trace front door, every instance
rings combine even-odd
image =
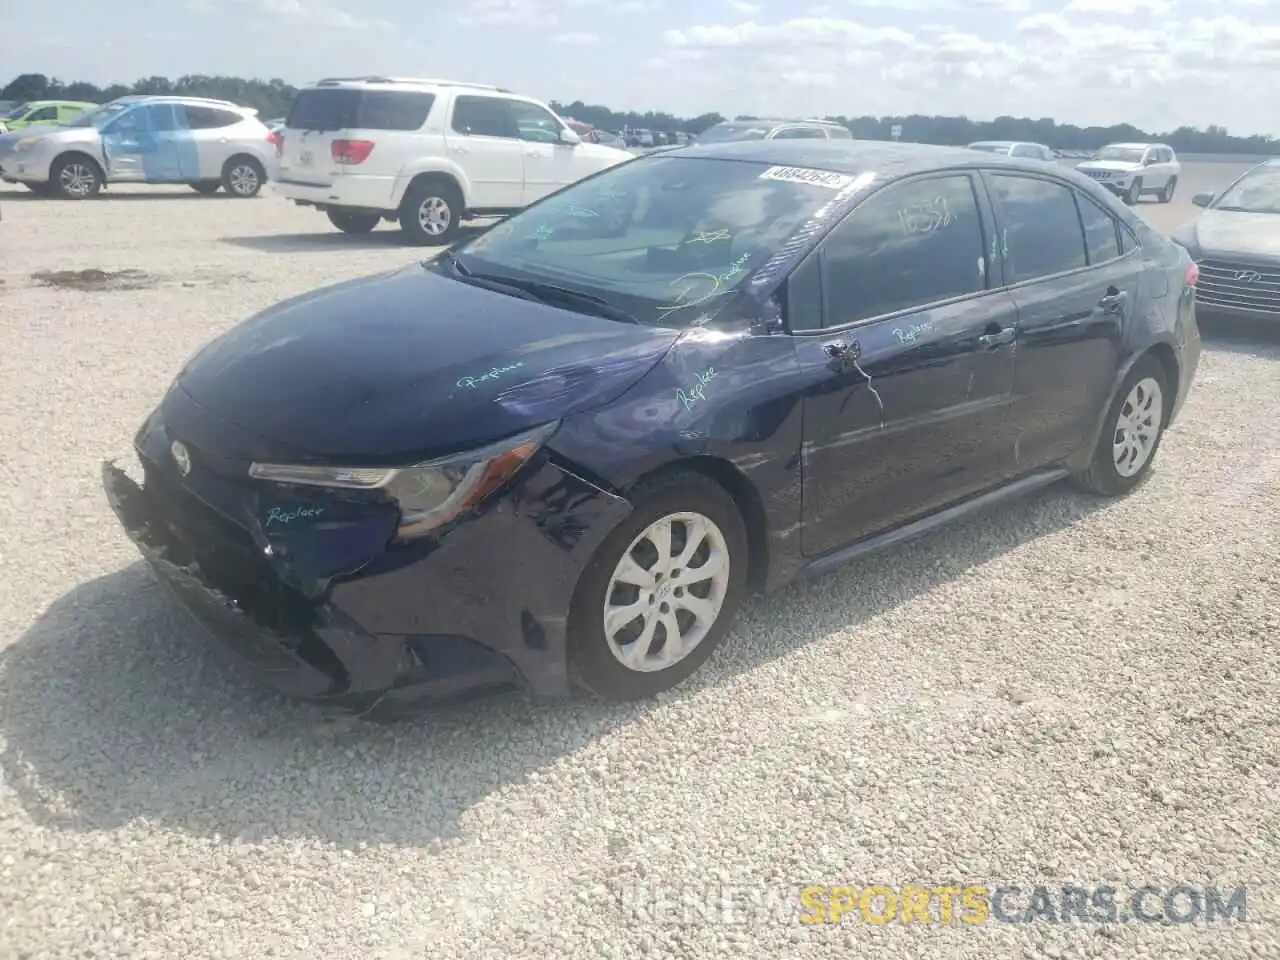
[[[526,144],[522,139],[516,117],[505,98],[470,95],[460,95],[455,98],[450,126],[446,137],[448,156],[465,171],[471,186],[470,209],[515,209],[524,205],[524,175]]]
[[[506,101],[515,118],[524,146],[524,187],[522,203],[526,206],[596,171],[586,166],[585,151],[579,150],[577,146],[561,142],[560,137],[563,125],[549,110],[526,101]]]
[[[827,237],[795,278],[795,289],[804,290],[806,270],[821,296],[788,295],[789,320],[807,385],[804,401],[803,553],[810,556],[823,554],[999,483],[1008,467],[1011,443],[1007,415],[1012,396],[1016,308],[1007,292],[994,289],[987,252],[995,225],[977,174],[954,173],[918,178],[891,185],[866,199]]]
[[[175,121],[171,104],[146,104],[135,107],[113,120],[102,132],[103,151],[109,182],[165,182],[180,180],[180,168],[175,140]]]
[[[1120,359],[1121,339],[1135,308],[1142,254],[1135,248],[1124,254],[1119,232],[1124,228],[1096,202],[1055,177],[1002,173],[987,173],[999,220],[1004,276],[1018,309],[1015,400],[1011,418],[1015,436],[1015,462],[1020,472],[1061,461],[1077,451],[1087,441],[1113,385]]]

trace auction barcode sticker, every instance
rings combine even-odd
[[[810,184],[836,190],[844,188],[854,180],[852,176],[827,171],[785,166],[773,166],[760,175],[759,179],[771,180]]]

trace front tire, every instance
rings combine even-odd
[[[382,218],[379,214],[363,214],[331,209],[326,211],[327,216],[333,226],[346,234],[367,234],[377,227]]]
[[[1169,181],[1159,196],[1159,203],[1169,203],[1173,199],[1177,184],[1177,176],[1173,176]]]
[[[1077,486],[1096,495],[1114,497],[1127,494],[1141,482],[1150,470],[1161,441],[1174,387],[1167,383],[1168,376],[1162,365],[1150,355],[1139,360],[1127,376],[1109,410],[1089,468],[1073,478]]]
[[[399,213],[399,221],[405,237],[411,244],[421,246],[441,246],[454,242],[461,225],[464,202],[460,191],[448,181],[438,178],[419,180],[411,185],[402,202]]]
[[[1140,177],[1133,180],[1128,190],[1123,197],[1124,203],[1131,206],[1135,205],[1140,201],[1142,190],[1142,180]]]
[[[50,189],[51,195],[70,200],[82,200],[94,197],[100,192],[103,184],[103,177],[97,165],[86,156],[73,154],[56,159],[51,169]]]
[[[585,569],[576,590],[568,624],[570,673],[578,686],[608,701],[648,699],[683,682],[701,666],[728,632],[746,589],[749,547],[746,526],[732,498],[719,484],[697,472],[679,470],[642,485],[633,495],[634,512],[607,537]]]
[[[266,173],[261,163],[252,157],[241,155],[233,157],[224,165],[221,183],[227,194],[235,198],[248,199],[257,196],[266,180]]]
[[[24,186],[31,192],[42,197],[48,197],[52,191],[52,185],[49,183],[38,183],[24,182]]]

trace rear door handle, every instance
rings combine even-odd
[[[978,338],[981,345],[986,348],[991,348],[1010,343],[1014,340],[1016,330],[1012,327],[1007,327],[995,332],[985,333]]]
[[[526,156],[540,158],[544,156],[543,152],[539,150],[535,149],[531,149],[526,151]]]
[[[1127,291],[1118,291],[1113,288],[1098,301],[1098,306],[1106,313],[1121,313],[1128,304],[1129,297]]]
[[[458,145],[456,145],[451,147],[452,152],[462,154],[469,152],[467,147]]]

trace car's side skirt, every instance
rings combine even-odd
[[[925,535],[937,529],[998,504],[1023,497],[1052,485],[1068,477],[1070,472],[1064,469],[1056,468],[1030,474],[998,488],[962,501],[899,527],[869,537],[808,562],[800,572],[807,576],[820,576],[845,563],[901,544]]]

